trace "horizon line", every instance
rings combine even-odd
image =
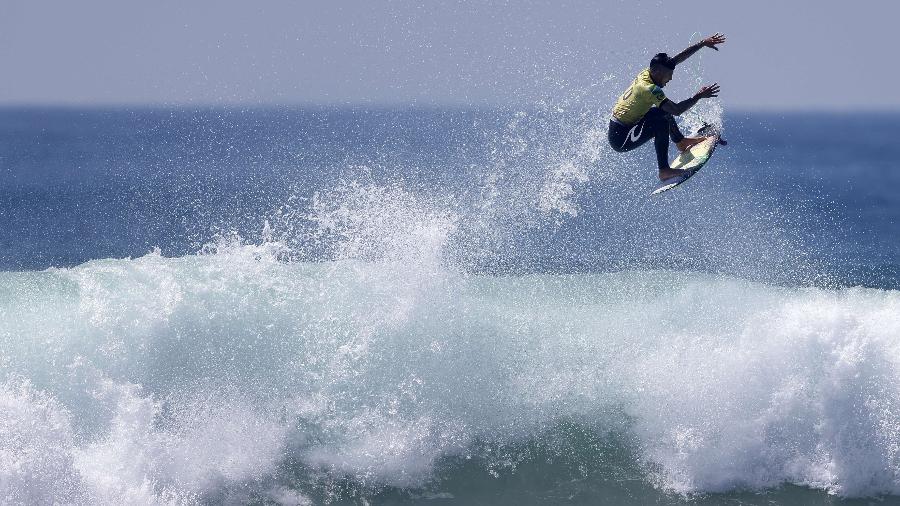
[[[537,100],[533,104],[523,103],[476,103],[454,102],[417,102],[413,101],[381,102],[360,101],[356,102],[181,102],[0,102],[0,110],[130,110],[198,110],[205,109],[240,110],[307,109],[358,109],[385,110],[423,109],[484,110],[527,110],[539,108]],[[900,103],[889,106],[856,106],[852,105],[833,107],[803,107],[751,106],[742,105],[724,109],[725,114],[744,113],[826,113],[845,114],[860,113],[869,114],[876,113],[893,114],[900,113]]]

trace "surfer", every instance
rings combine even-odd
[[[656,54],[651,60],[649,68],[643,70],[634,80],[631,85],[618,99],[613,109],[608,132],[608,139],[613,149],[618,152],[630,151],[644,144],[650,139],[654,138],[659,171],[659,179],[663,180],[684,175],[686,171],[670,168],[668,160],[669,137],[681,152],[706,139],[705,137],[685,137],[680,131],[673,117],[682,114],[693,106],[701,99],[718,96],[719,88],[718,83],[703,87],[689,99],[676,103],[667,98],[662,89],[672,78],[675,67],[702,48],[707,47],[718,50],[716,46],[725,42],[724,34],[717,33],[692,45],[672,58],[663,53]]]

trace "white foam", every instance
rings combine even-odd
[[[856,289],[837,293],[812,290],[789,294],[748,313],[741,325],[714,332],[687,335],[635,365],[636,377],[643,390],[633,407],[650,460],[661,465],[663,486],[679,491],[723,491],[737,487],[764,488],[788,481],[851,496],[900,492],[900,297],[896,292]]]
[[[272,472],[281,456],[287,428],[273,417],[252,408],[240,399],[228,396],[226,392],[218,391],[215,398],[203,399],[193,398],[183,402],[175,402],[171,409],[173,413],[161,427],[161,403],[141,393],[141,388],[132,384],[119,384],[101,377],[94,394],[111,405],[114,414],[109,428],[104,437],[78,450],[76,461],[81,474],[94,491],[94,497],[107,504],[122,502],[147,502],[159,492],[166,496],[178,495],[180,501],[213,491],[223,483],[250,481]]]
[[[161,416],[161,403],[144,394],[138,385],[113,382],[79,359],[71,367],[75,384],[100,404],[96,408],[111,416],[98,436],[77,445],[68,411],[48,394],[36,390],[23,380],[11,380],[0,386],[0,404],[4,408],[0,423],[3,445],[0,449],[0,496],[5,504],[34,504],[56,502],[79,504],[192,504],[205,494],[216,491],[222,484],[247,482],[271,474],[280,459],[288,428],[275,416],[251,407],[240,399],[223,397],[219,390],[215,399],[190,399],[171,408],[175,414],[167,418]]]
[[[66,410],[47,394],[35,390],[27,380],[14,378],[0,385],[0,501],[4,504],[47,504],[55,502],[75,502],[83,498],[78,471],[75,466],[72,453],[74,446],[70,421]]]
[[[332,419],[325,424],[328,430],[338,436],[333,442],[313,449],[304,458],[311,466],[319,468],[323,467],[335,473],[352,476],[366,485],[377,485],[384,484],[401,487],[420,486],[430,478],[433,464],[438,458],[462,453],[469,441],[465,428],[455,423],[436,420],[429,416],[423,416],[414,420],[407,420],[385,413],[369,410],[364,411],[350,419]]]
[[[3,373],[41,383],[40,389],[11,378],[0,392],[4,451],[17,457],[4,460],[2,490],[6,497],[67,497],[71,503],[177,503],[203,500],[232,485],[249,483],[287,503],[307,500],[308,490],[280,496],[272,479],[286,459],[307,466],[310,480],[322,472],[368,486],[418,487],[430,481],[442,456],[466,455],[472,442],[504,444],[542,438],[554,424],[572,420],[598,431],[632,431],[640,441],[643,458],[662,488],[686,493],[798,483],[849,496],[900,492],[900,368],[900,292],[865,289],[832,290],[773,287],[734,279],[687,273],[655,272],[507,277],[475,276],[437,267],[420,268],[390,259],[285,264],[259,246],[234,246],[203,255],[169,259],[155,254],[135,260],[106,260],[44,273],[3,273],[2,284],[18,295],[3,302],[0,342],[12,357]],[[629,415],[632,424],[621,425],[617,412]]]

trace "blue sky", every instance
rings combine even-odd
[[[677,73],[667,95],[678,100],[693,92],[700,81],[721,83],[724,107],[743,109],[900,109],[900,95],[892,90],[900,74],[893,38],[900,8],[888,1],[824,2],[800,0],[738,2],[650,1],[415,2],[411,1],[225,1],[5,0],[0,5],[0,104],[391,104],[524,105],[541,101],[591,100],[604,103],[617,95],[655,51],[676,52],[686,46],[694,32],[725,32],[730,38],[720,52],[704,50],[699,68],[695,59]]]

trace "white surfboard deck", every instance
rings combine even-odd
[[[704,141],[693,146],[679,155],[676,159],[671,162],[670,166],[675,169],[681,169],[690,171],[685,175],[674,177],[661,181],[659,185],[650,195],[656,195],[675,188],[687,181],[695,174],[707,163],[719,142],[720,137],[718,133],[713,133],[711,137]]]

